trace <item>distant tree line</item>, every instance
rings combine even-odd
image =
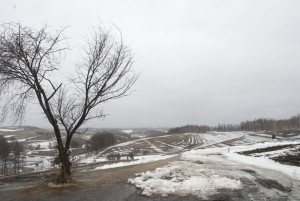
[[[168,130],[168,133],[172,134],[189,133],[204,133],[208,131],[230,132],[231,131],[259,131],[263,130],[268,131],[274,131],[292,129],[300,129],[300,115],[296,115],[291,117],[287,119],[282,119],[278,120],[262,118],[257,119],[250,121],[244,121],[239,124],[218,124],[218,126],[211,127],[204,125],[187,125],[179,127],[172,128]]]
[[[184,126],[172,128],[168,130],[168,133],[174,134],[189,133],[187,132],[196,133],[204,133],[210,130],[210,127],[206,125],[186,125]]]
[[[215,131],[224,132],[239,131],[241,130],[241,128],[240,124],[217,124],[219,125],[215,127],[211,127],[211,130]]]
[[[299,129],[300,127],[300,115],[295,115],[297,116],[292,116],[291,118],[287,119],[273,120],[275,119],[262,119],[262,118],[251,121],[249,121],[241,122],[240,127],[241,130],[251,131],[256,130],[262,130],[273,131],[278,130],[295,129]]]

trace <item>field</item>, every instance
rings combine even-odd
[[[105,196],[109,200],[129,199],[133,197],[137,200],[151,200],[154,195],[159,200],[247,200],[259,200],[264,197],[273,200],[294,200],[300,198],[299,192],[300,184],[298,156],[300,151],[299,144],[300,138],[298,132],[276,132],[276,139],[272,139],[273,132],[225,132],[189,133],[170,135],[160,130],[156,132],[161,136],[150,137],[156,131],[152,130],[135,129],[115,130],[119,136],[125,136],[118,139],[132,139],[125,142],[121,142],[105,149],[101,150],[97,153],[91,152],[84,148],[92,136],[96,131],[92,131],[76,136],[76,141],[80,142],[80,147],[71,149],[75,178],[87,185],[79,188],[78,193],[70,194],[68,192],[62,193],[60,198],[55,197],[55,199],[62,200],[73,196],[88,199],[82,191],[86,191],[95,196]],[[10,141],[12,136],[25,145],[24,158],[24,170],[18,177],[1,175],[0,192],[4,193],[7,199],[14,195],[16,201],[24,198],[14,194],[14,190],[28,188],[37,183],[38,178],[47,179],[52,170],[57,170],[52,161],[57,153],[55,149],[55,140],[51,132],[36,128],[12,129],[0,129],[1,134]],[[107,155],[120,153],[120,160],[108,160]],[[108,189],[114,189],[124,193],[124,194],[107,194]],[[94,187],[104,183],[113,183],[112,187]],[[45,199],[45,194],[38,194],[37,200]],[[135,160],[127,157],[132,151]],[[132,189],[126,182],[137,188]],[[130,188],[131,194],[125,194]],[[148,172],[150,166],[155,168]],[[109,174],[109,177],[102,174]]]
[[[154,155],[166,155],[182,153],[190,150],[194,150],[206,148],[221,147],[227,147],[235,145],[252,144],[260,142],[272,141],[271,134],[252,132],[211,132],[202,134],[196,133],[175,134],[171,135],[167,134],[160,130],[134,129],[128,130],[116,129],[113,131],[125,139],[130,135],[132,140],[117,144],[95,153],[88,152],[88,150],[84,148],[93,134],[98,131],[93,130],[80,135],[76,135],[73,140],[79,142],[80,147],[71,149],[72,160],[75,164],[84,165],[96,162],[100,162],[107,161],[107,156],[113,154],[120,154],[120,160],[128,160],[128,155],[132,152],[136,158],[143,156],[147,156],[151,158]],[[0,135],[3,135],[9,142],[13,137],[19,142],[23,142],[25,149],[22,164],[23,168],[22,171],[27,172],[42,171],[54,168],[53,163],[54,158],[57,153],[55,146],[56,146],[56,141],[52,132],[47,130],[31,127],[25,127],[23,128],[4,128],[0,129]],[[283,136],[278,133],[276,141],[287,139],[297,139],[297,135]],[[158,133],[161,135],[153,138],[148,136],[154,133]]]

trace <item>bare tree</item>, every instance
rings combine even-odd
[[[102,149],[112,145],[116,144],[117,140],[114,134],[109,132],[100,132],[102,133],[97,133],[93,135],[88,143],[88,148],[89,146],[90,150],[96,153],[97,153]]]
[[[2,162],[1,169],[1,174],[5,175],[6,174],[7,164],[8,157],[11,151],[11,147],[5,138],[1,135],[0,136],[0,158]]]
[[[102,103],[128,95],[129,90],[135,82],[138,76],[131,70],[133,59],[130,49],[123,43],[122,37],[118,40],[116,36],[111,33],[100,26],[91,33],[87,40],[87,44],[84,48],[82,62],[76,65],[76,73],[67,81],[58,82],[54,77],[60,71],[60,65],[65,53],[68,48],[66,44],[66,39],[62,34],[63,30],[57,31],[56,34],[51,34],[45,26],[38,30],[18,24],[10,23],[1,26],[0,45],[0,79],[1,95],[5,95],[6,99],[3,98],[2,117],[6,118],[11,111],[15,121],[22,119],[26,109],[26,103],[30,100],[37,100],[48,121],[52,125],[57,141],[57,147],[61,164],[61,169],[58,183],[71,182],[71,174],[70,170],[71,164],[69,157],[70,153],[69,149],[72,136],[77,133],[79,128],[90,119],[105,117],[102,111],[98,108]],[[61,129],[65,130],[67,134],[65,144],[62,140]]]
[[[21,155],[24,150],[24,148],[23,144],[17,141],[17,139],[16,139],[12,137],[11,139],[10,137],[11,150],[13,154],[14,173],[15,174],[19,174],[20,168],[20,162],[23,162],[21,161],[20,160]]]

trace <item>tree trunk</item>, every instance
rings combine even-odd
[[[71,169],[71,165],[72,165],[69,159],[69,155],[67,151],[63,151],[63,152],[59,154],[61,163],[61,167],[60,174],[58,179],[58,183],[71,183],[72,181]]]
[[[5,158],[4,161],[4,175],[6,175],[7,163],[7,158]]]
[[[21,173],[20,172],[20,155],[18,155],[17,158],[17,174]]]
[[[58,143],[57,147],[59,154],[59,160],[61,163],[61,168],[56,182],[59,183],[71,183],[72,181],[71,169],[71,165],[72,165],[69,159],[69,155],[70,155],[69,151],[69,147],[64,147],[63,144],[60,131],[56,121],[54,120],[53,119],[54,125],[53,123],[54,130],[55,136],[56,134],[57,143]]]

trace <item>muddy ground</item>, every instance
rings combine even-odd
[[[51,188],[47,186],[44,175],[34,176],[33,175],[24,177],[12,178],[1,180],[0,191],[0,200],[2,201],[11,200],[9,201],[18,200],[23,201],[58,200],[89,200],[141,200],[142,198],[137,197],[142,197],[135,186],[127,184],[127,178],[134,177],[136,173],[154,170],[155,168],[163,166],[174,160],[178,160],[180,156],[178,156],[168,159],[150,163],[117,168],[93,171],[86,171],[76,172],[74,175],[74,179],[80,184],[63,188]]]
[[[154,170],[155,168],[163,166],[170,162],[180,160],[180,155],[172,158],[160,161],[150,163],[104,170],[77,172],[74,177],[81,184],[62,188],[49,188],[42,178],[42,176],[35,176],[6,181],[4,180],[0,186],[0,201],[43,201],[50,200],[63,201],[67,200],[78,201],[96,201],[100,200],[105,201],[195,201],[199,201],[200,199],[194,196],[186,196],[184,197],[172,196],[163,197],[159,196],[147,197],[142,195],[142,191],[138,189],[133,185],[127,184],[127,178],[134,177],[136,173]],[[266,200],[278,201],[295,200],[298,198],[298,194],[295,195],[300,188],[300,182],[291,180],[281,173],[274,173],[267,170],[257,169],[253,167],[236,165],[236,163],[226,163],[226,165],[214,162],[211,166],[242,175],[240,179],[244,187],[243,189],[233,190],[219,190],[217,194],[212,195],[206,200],[215,201],[235,201]],[[277,176],[275,180],[274,174]]]

